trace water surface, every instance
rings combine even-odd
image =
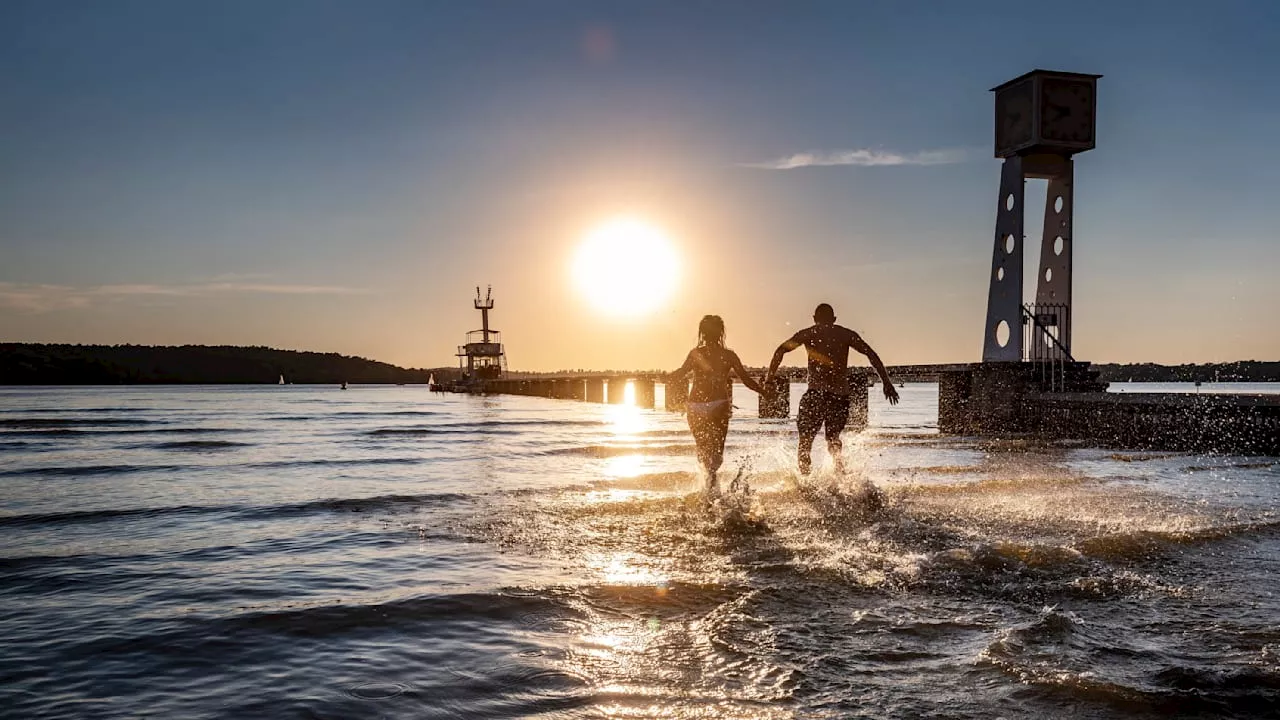
[[[851,476],[835,478],[821,449],[814,479],[793,475],[794,424],[754,419],[755,397],[739,388],[726,470],[750,488],[709,505],[700,493],[684,418],[660,412],[532,398],[434,395],[419,387],[304,387],[0,388],[0,715],[23,717],[351,718],[541,717],[824,718],[905,716],[1256,717],[1280,708],[1280,521],[1275,514],[1280,468],[1269,458],[1133,452],[937,436],[935,385],[911,384],[895,409],[872,397],[871,430],[845,439]]]

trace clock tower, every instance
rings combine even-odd
[[[1096,82],[1100,75],[1041,70],[1034,70],[991,89],[995,94],[995,157],[1003,159],[982,361],[1013,361],[1070,358],[1073,179],[1072,155],[1095,147]],[[1024,190],[1026,178],[1048,179],[1048,183],[1035,303],[1023,306]],[[1039,328],[1024,334],[1024,323]],[[1024,348],[1024,336],[1031,344]]]

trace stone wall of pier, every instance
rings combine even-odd
[[[985,363],[965,371],[944,373],[939,380],[939,429],[942,433],[986,436],[1027,433],[1050,439],[1081,440],[1107,447],[1280,456],[1280,396],[1266,395],[1157,393],[1043,392],[1035,369],[1020,363]]]

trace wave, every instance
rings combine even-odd
[[[1200,544],[1235,537],[1258,535],[1280,531],[1280,519],[1261,520],[1205,526],[1187,529],[1169,530],[1147,529],[1105,534],[1079,541],[1075,546],[1080,552],[1090,556],[1109,560],[1140,559],[1150,557],[1167,546]]]
[[[1185,453],[1112,453],[1106,456],[1106,459],[1128,463],[1137,462],[1143,462],[1180,457],[1185,455]]]
[[[21,441],[0,441],[0,453],[7,452],[20,452],[31,448],[44,447],[49,447],[48,443]]]
[[[255,519],[310,514],[320,512],[373,512],[438,507],[471,500],[473,496],[461,493],[429,493],[412,495],[389,495],[360,498],[341,498],[323,499],[294,503],[265,506],[243,507],[235,509],[234,516],[240,519]]]
[[[262,417],[266,420],[281,421],[300,421],[321,420],[346,417],[425,417],[438,416],[442,414],[434,411],[410,410],[401,411],[343,411],[328,413],[310,414],[271,415]]]
[[[242,467],[262,469],[271,468],[304,467],[315,466],[346,466],[369,465],[418,465],[428,461],[423,458],[390,458],[327,459],[293,460],[271,461],[244,464]]]
[[[410,426],[398,426],[374,429],[364,433],[373,436],[474,434],[522,434],[521,428],[590,427],[606,427],[604,422],[586,420],[508,420],[467,423],[451,423]]]
[[[595,481],[588,487],[598,490],[674,491],[692,487],[699,481],[698,473],[685,471],[643,474],[629,477]]]
[[[140,412],[139,408],[123,407],[93,407],[89,408],[18,408],[7,410],[0,410],[1,415],[28,413],[38,415],[84,413],[126,413]]]
[[[41,437],[63,437],[72,436],[95,437],[128,436],[159,434],[208,434],[241,433],[253,431],[248,428],[190,427],[165,427],[94,429],[88,429],[65,427],[25,429],[0,429],[0,437],[18,438]]]
[[[507,434],[512,435],[520,433],[514,430],[509,431],[485,430],[476,428],[468,429],[452,429],[440,426],[424,426],[422,427],[383,428],[367,431],[366,435],[376,437],[414,437],[440,435],[466,435],[489,434]]]
[[[1270,468],[1280,463],[1280,461],[1261,461],[1230,463],[1218,465],[1192,465],[1184,468],[1184,472],[1196,472],[1235,469],[1263,469]]]
[[[188,440],[158,443],[148,446],[155,449],[166,450],[180,450],[203,451],[228,449],[253,446],[251,443],[246,443],[218,440]]]
[[[546,450],[538,453],[544,455],[572,455],[603,458],[631,455],[690,455],[696,451],[696,444],[669,444],[666,445],[592,445]]]
[[[1240,712],[1251,715],[1273,711],[1280,696],[1280,673],[1272,668],[1250,666],[1226,669],[1217,666],[1201,668],[1169,664],[1170,660],[1186,661],[1187,657],[1128,642],[1127,638],[1110,636],[1122,628],[1092,628],[1072,613],[1047,607],[1035,620],[1002,630],[979,656],[979,663],[991,665],[1025,683],[1066,695],[1074,701],[1086,699],[1133,711],[1139,707],[1170,714]]]
[[[185,469],[180,465],[146,465],[119,464],[111,465],[62,466],[56,467],[39,467],[0,471],[0,477],[23,477],[62,476],[69,477],[95,475],[112,475],[145,472],[170,472]]]
[[[88,655],[132,654],[137,653],[186,656],[201,655],[212,646],[223,647],[231,638],[240,637],[257,644],[263,634],[302,637],[312,640],[355,632],[365,633],[382,629],[403,629],[423,625],[457,624],[466,627],[504,622],[529,626],[528,617],[545,628],[549,617],[581,622],[581,613],[562,602],[540,595],[521,595],[498,592],[422,596],[353,603],[298,603],[248,609],[230,616],[159,623],[150,627],[140,623],[135,627],[136,633],[94,638],[80,643],[74,651]]]
[[[271,505],[190,505],[37,513],[0,516],[0,527],[23,527],[45,525],[88,524],[109,521],[207,515],[222,515],[237,519],[261,519],[302,515],[325,512],[364,512],[449,505],[470,500],[473,496],[457,493],[435,493],[431,494],[374,496],[365,498],[335,498]]]
[[[28,429],[63,428],[91,426],[134,426],[156,424],[156,421],[137,418],[70,418],[48,417],[22,417],[14,418],[0,417],[0,428]]]
[[[197,506],[183,505],[181,506],[74,511],[26,514],[0,517],[0,527],[19,527],[51,524],[58,525],[102,522],[120,519],[149,518],[205,514],[213,512],[226,512],[229,508],[222,506]]]
[[[397,411],[343,411],[330,414],[336,416],[349,416],[370,417],[393,416],[436,416],[442,414],[434,411],[416,410],[399,410]]]

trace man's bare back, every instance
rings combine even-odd
[[[850,392],[848,382],[848,358],[850,347],[866,353],[866,345],[855,331],[836,324],[818,324],[800,331],[784,344],[789,350],[802,345],[806,348],[808,359],[808,385],[810,389],[823,390],[847,396]]]

